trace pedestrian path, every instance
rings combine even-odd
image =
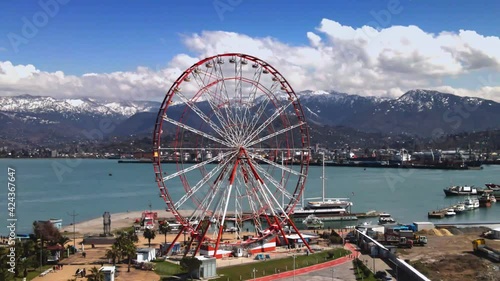
[[[346,264],[352,264],[352,260],[359,254],[351,244],[347,243],[343,247],[352,252],[350,255],[327,262],[314,265],[280,273],[266,276],[254,279],[260,281],[270,281],[279,279],[283,279],[312,272],[316,272],[322,270],[331,268]],[[332,275],[330,273],[330,281]],[[309,278],[306,280],[310,280]]]

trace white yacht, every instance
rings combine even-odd
[[[454,216],[456,215],[456,211],[455,213],[454,209],[448,209],[446,213],[445,212],[445,216]]]
[[[308,198],[316,201],[310,201],[305,204],[302,201],[302,208],[296,208],[293,212],[294,215],[299,216],[307,216],[313,214],[319,216],[335,216],[349,214],[348,208],[354,204],[347,198],[325,198],[325,162],[324,155],[323,153],[322,188],[322,198]]]
[[[324,224],[322,220],[317,217],[313,215],[309,215],[306,219],[303,220],[303,224],[309,229],[319,229],[323,228]]]
[[[466,209],[464,204],[462,203],[458,204],[457,204],[454,209],[453,209],[455,213],[459,213],[465,211]]]
[[[397,222],[392,218],[392,216],[390,214],[386,213],[381,213],[379,216],[379,223],[382,224],[389,224]]]
[[[465,208],[466,210],[470,210],[474,209],[479,208],[479,200],[477,198],[473,198],[469,197],[467,198],[466,198],[464,202]]]

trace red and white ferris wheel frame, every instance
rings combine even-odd
[[[253,56],[239,53],[226,53],[205,58],[194,64],[183,72],[172,85],[166,94],[158,113],[155,124],[153,135],[153,162],[155,177],[161,196],[164,200],[167,206],[167,211],[170,211],[178,222],[189,231],[197,231],[194,229],[189,229],[189,222],[179,211],[174,205],[175,203],[168,190],[167,184],[163,177],[164,173],[162,169],[161,138],[163,131],[164,117],[173,99],[183,83],[187,81],[192,73],[207,63],[217,60],[227,58],[238,58],[260,66],[265,73],[273,76],[273,81],[277,81],[281,86],[281,92],[287,94],[294,112],[300,123],[297,127],[300,132],[300,142],[303,151],[309,150],[309,134],[308,129],[302,109],[297,97],[292,87],[281,73],[268,63],[260,59]],[[292,194],[299,198],[302,196],[306,179],[305,175],[299,179]],[[299,174],[307,175],[309,163],[309,153],[304,153],[304,161],[300,162]],[[290,200],[285,209],[287,216],[293,213],[292,212],[299,200]],[[186,192],[192,187],[180,177]],[[241,81],[252,84],[252,80],[244,77],[240,77]],[[195,96],[199,95],[205,89],[199,89]],[[206,89],[212,85],[205,85]],[[221,82],[215,81],[211,84]],[[235,77],[231,79],[239,79]]]

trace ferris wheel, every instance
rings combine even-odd
[[[187,249],[195,256],[203,246],[210,247],[212,257],[231,247],[249,248],[280,235],[285,238],[285,227],[294,230],[304,240],[291,219],[292,212],[303,191],[308,169],[309,157],[309,134],[301,106],[291,86],[277,70],[265,61],[249,55],[234,53],[228,53],[205,58],[184,71],[167,92],[156,119],[153,141],[153,162],[156,181],[160,190],[160,195],[166,203],[166,210],[171,212],[180,226],[180,231],[170,247],[179,239],[181,233],[188,234]]]

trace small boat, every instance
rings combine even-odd
[[[492,195],[488,193],[484,193],[479,199],[480,208],[481,207],[491,207],[491,205],[492,201],[496,202],[496,198]]]
[[[324,224],[322,220],[317,217],[313,215],[309,215],[303,220],[303,224],[309,229],[319,229],[323,228]]]
[[[446,213],[445,212],[445,216],[454,216],[456,215],[456,211],[455,213],[454,209],[448,209]]]
[[[453,209],[455,213],[460,213],[464,211],[465,211],[465,205],[461,203],[459,204],[457,204],[454,209]]]
[[[479,208],[480,204],[479,205],[479,200],[477,198],[473,198],[469,197],[467,198],[466,198],[464,202],[465,208],[467,210],[472,210],[474,209]]]
[[[452,196],[471,195],[477,195],[483,190],[480,190],[477,188],[473,186],[451,186],[442,190],[444,191],[444,192],[446,196]]]
[[[499,188],[500,190],[500,186],[499,184],[487,183],[488,184],[484,184],[489,188],[494,188],[492,189],[496,188]]]
[[[392,217],[390,214],[386,213],[381,213],[379,216],[379,224],[389,224],[396,223],[396,222]]]
[[[486,187],[486,192],[490,192],[495,196],[500,196],[500,186],[499,184],[487,183],[489,184],[485,184],[487,188]]]

